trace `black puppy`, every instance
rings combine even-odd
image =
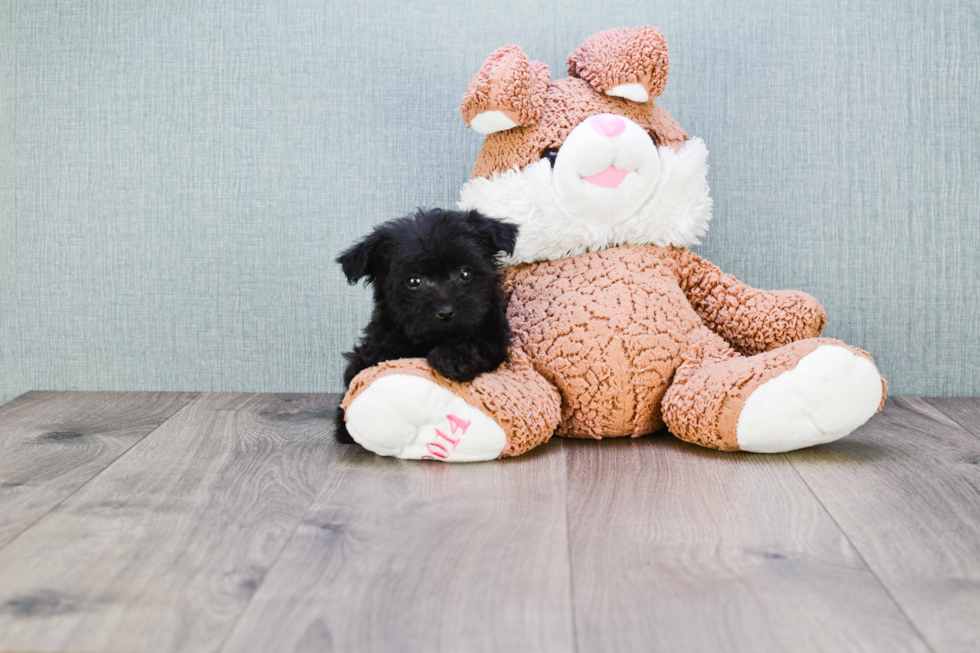
[[[419,210],[413,215],[384,223],[337,259],[351,285],[365,277],[374,290],[374,312],[359,345],[344,355],[348,362],[344,377],[345,388],[361,370],[387,360],[424,356],[434,370],[449,379],[464,382],[498,367],[506,359],[510,338],[502,279],[497,263],[498,252],[513,253],[518,230],[515,225],[488,218],[476,211]],[[353,442],[346,428],[343,410],[338,408],[335,433],[340,442]]]

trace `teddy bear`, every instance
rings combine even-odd
[[[342,401],[352,439],[377,455],[460,463],[518,456],[557,436],[598,439],[642,436],[666,428],[679,439],[716,450],[767,453],[784,452],[838,440],[866,422],[883,404],[886,385],[869,354],[834,339],[819,338],[827,317],[814,297],[799,291],[763,291],[747,286],[689,250],[706,232],[713,208],[707,181],[707,149],[702,139],[690,137],[654,100],[665,90],[669,66],[667,45],[659,30],[646,26],[600,32],[587,39],[568,59],[568,78],[552,82],[548,68],[509,44],[493,53],[472,81],[460,104],[467,126],[486,136],[469,180],[461,189],[458,206],[520,225],[515,252],[503,261],[512,344],[507,362],[465,384],[440,377],[422,358],[388,361],[359,373]]]

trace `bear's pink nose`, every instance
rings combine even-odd
[[[613,114],[606,114],[599,114],[594,116],[590,119],[590,123],[593,129],[600,134],[613,139],[625,130],[625,123],[622,118]]]

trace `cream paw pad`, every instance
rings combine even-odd
[[[739,415],[736,432],[739,449],[743,451],[766,453],[784,452],[831,442],[846,436],[869,419],[878,409],[882,399],[883,387],[880,375],[871,361],[843,347],[825,344],[804,356],[794,368],[786,371],[759,386],[746,400]]]
[[[497,459],[506,445],[506,437],[503,430],[494,420],[447,389],[431,381],[417,376],[394,374],[377,379],[354,399],[346,409],[348,431],[358,444],[379,455],[418,460],[436,460],[450,462],[471,462]]]

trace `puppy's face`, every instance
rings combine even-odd
[[[364,240],[348,250],[339,259],[351,284],[365,276],[374,287],[378,309],[399,323],[408,337],[420,340],[440,337],[455,332],[475,332],[491,308],[499,305],[502,295],[496,257],[499,252],[512,253],[517,233],[516,226],[487,218],[475,211],[461,212],[435,209],[385,223]]]

